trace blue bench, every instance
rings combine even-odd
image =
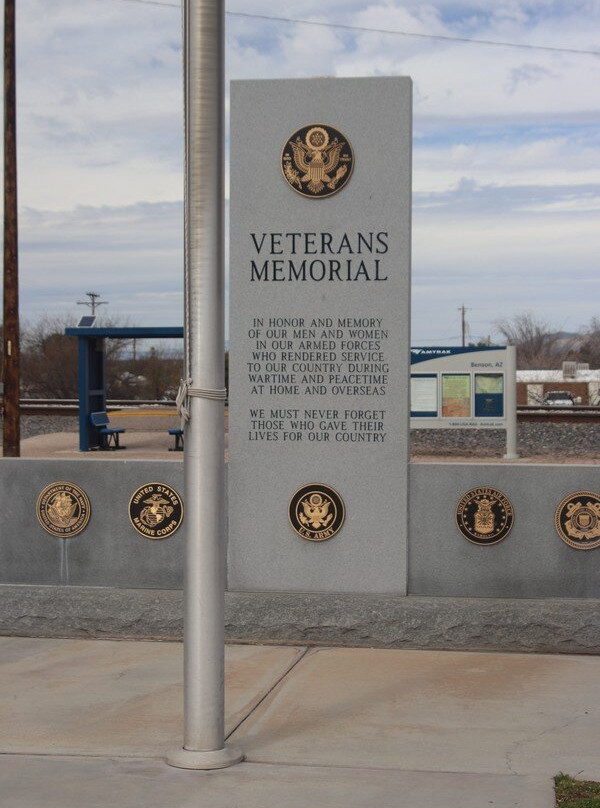
[[[184,451],[183,440],[183,430],[179,428],[173,428],[168,430],[169,434],[174,436],[175,440],[174,447],[168,450],[171,451]]]
[[[110,428],[108,414],[104,411],[100,412],[95,412],[90,414],[90,419],[91,423],[98,431],[100,438],[100,444],[99,448],[102,450],[107,450],[111,449],[116,450],[126,448],[119,445],[119,435],[126,430],[122,428]]]

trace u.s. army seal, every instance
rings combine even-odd
[[[353,150],[347,138],[338,130],[328,124],[310,124],[302,127],[292,134],[283,149],[281,160],[283,176],[293,190],[307,198],[321,198],[330,196],[340,191],[348,182],[352,173],[354,162]]]
[[[594,549],[600,546],[600,497],[597,493],[586,491],[579,491],[568,495],[558,505],[555,515],[555,527],[561,539],[572,548],[582,550]]]
[[[36,505],[36,516],[42,527],[51,535],[62,538],[69,538],[82,532],[88,524],[91,517],[91,510],[90,501],[85,491],[74,483],[66,482],[55,482],[45,487],[39,495]]]
[[[181,498],[177,492],[169,486],[163,483],[152,482],[144,485],[137,489],[132,496],[129,503],[129,518],[132,525],[140,534],[146,538],[154,540],[162,540],[170,537],[180,526],[183,520],[183,504]]]
[[[514,523],[514,513],[512,505],[505,495],[498,490],[485,486],[472,489],[464,494],[457,504],[455,517],[457,526],[464,538],[473,543],[480,545],[490,545],[495,544],[506,538]]]
[[[343,500],[337,491],[329,486],[319,483],[313,483],[302,487],[292,496],[288,510],[290,523],[295,532],[304,539],[316,542],[324,541],[331,538],[337,534],[343,525],[345,517],[345,508]]]

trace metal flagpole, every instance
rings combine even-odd
[[[187,535],[184,590],[184,745],[167,756],[167,763],[176,767],[194,769],[219,769],[243,760],[242,753],[224,744],[224,599],[225,577],[224,492],[224,241],[223,213],[224,197],[224,0],[185,0],[183,24],[184,38],[185,152],[185,348],[187,377],[182,384],[179,399],[185,423],[184,485]]]

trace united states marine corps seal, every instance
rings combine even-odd
[[[488,487],[479,487],[470,490],[463,495],[458,503],[455,514],[457,527],[466,540],[479,545],[493,545],[503,540],[511,530],[514,520],[514,512],[511,504],[507,497],[498,490]]]
[[[153,482],[145,484],[136,490],[129,502],[129,517],[132,525],[143,537],[154,540],[162,540],[170,537],[181,525],[183,518],[183,506],[181,498],[177,492],[166,484]]]
[[[43,528],[51,535],[62,538],[69,538],[82,532],[89,522],[91,515],[90,501],[85,491],[75,484],[67,482],[55,482],[43,489],[38,498],[36,505],[36,512],[37,518]]]
[[[337,534],[343,525],[345,517],[345,507],[341,496],[331,487],[319,483],[315,483],[301,487],[293,496],[289,504],[289,519],[292,527],[296,533],[304,539],[316,542],[324,541],[331,538]]]
[[[330,196],[341,190],[348,182],[352,173],[354,161],[353,151],[347,138],[338,130],[326,124],[310,124],[296,131],[285,144],[281,159],[284,178],[293,190],[307,198],[321,198]]]
[[[600,546],[600,495],[587,491],[578,491],[567,496],[560,502],[555,515],[555,527],[561,539],[572,548],[580,550],[587,550],[594,549]]]

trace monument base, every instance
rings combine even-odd
[[[488,651],[496,650],[547,653],[600,654],[600,598],[502,598],[286,593],[254,593],[226,592],[226,637],[229,642],[307,645],[467,650]],[[180,640],[183,635],[183,592],[178,590],[121,589],[104,587],[0,585],[0,636],[13,636]]]
[[[240,750],[233,746],[224,745],[223,749],[203,751],[189,750],[183,747],[173,750],[167,754],[166,763],[169,765],[177,768],[199,770],[211,770],[225,768],[236,764],[244,760],[244,755]]]

